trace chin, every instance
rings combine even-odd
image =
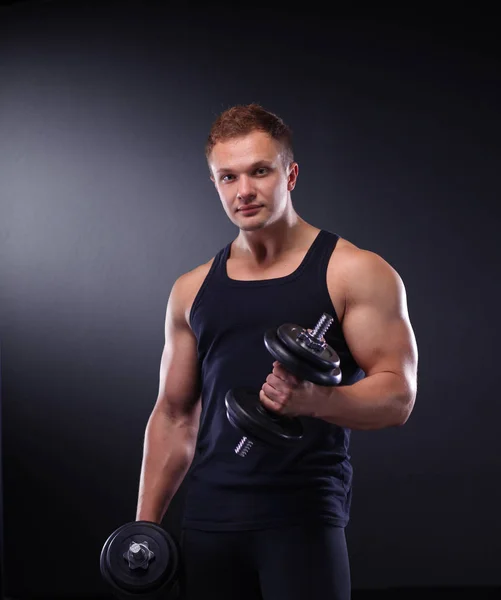
[[[235,223],[240,230],[243,231],[250,231],[248,232],[257,231],[266,228],[268,222],[264,221],[258,221],[260,222],[250,223]]]

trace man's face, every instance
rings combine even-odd
[[[280,219],[286,210],[290,191],[294,188],[298,169],[296,163],[292,163],[286,170],[283,161],[280,144],[264,132],[256,131],[244,136],[217,143],[214,147],[210,156],[209,163],[213,180],[225,211],[232,222],[243,231],[258,230]]]

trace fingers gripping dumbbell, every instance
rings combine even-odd
[[[334,349],[325,342],[324,336],[334,320],[329,314],[324,313],[311,331],[294,324],[286,323],[278,328],[266,331],[264,338],[265,345],[270,354],[290,372],[299,378],[319,385],[330,386],[338,385],[341,381],[340,359]],[[245,457],[256,439],[269,444],[284,446],[297,443],[304,436],[301,421],[296,417],[290,417],[276,414],[266,409],[259,400],[259,391],[246,388],[233,388],[226,393],[225,401],[227,418],[234,427],[243,432],[244,435],[234,450],[240,456]]]
[[[101,551],[100,562],[101,575],[115,596],[121,600],[171,600],[179,598],[179,587],[180,555],[177,542],[160,525],[147,521],[136,521],[121,526],[108,537]]]

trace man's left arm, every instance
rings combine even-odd
[[[345,339],[354,358],[365,373],[365,378],[351,385],[328,388],[319,395],[314,416],[350,429],[367,430],[403,425],[412,413],[417,391],[417,372],[418,354],[416,341],[409,317],[405,287],[398,273],[381,257],[369,251],[357,250],[347,264],[346,281],[346,306],[342,324]]]

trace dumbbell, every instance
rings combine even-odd
[[[101,551],[100,558],[100,569],[102,577],[113,594],[121,600],[172,600],[179,597],[180,552],[177,541],[158,524],[147,521],[134,521],[121,526],[108,537]]]
[[[309,330],[294,324],[286,323],[275,329],[270,329],[265,332],[264,343],[271,355],[291,373],[303,380],[307,380],[319,385],[330,386],[338,385],[342,378],[339,356],[332,347],[325,342],[324,336],[334,320],[329,314],[324,312],[313,329]],[[265,408],[259,398],[259,391],[244,387],[229,389],[225,397],[226,415],[230,423],[244,435],[235,448],[235,453],[243,458],[247,455],[256,439],[267,444],[278,446],[288,446],[296,444],[303,436],[302,422],[297,418],[277,414]]]

